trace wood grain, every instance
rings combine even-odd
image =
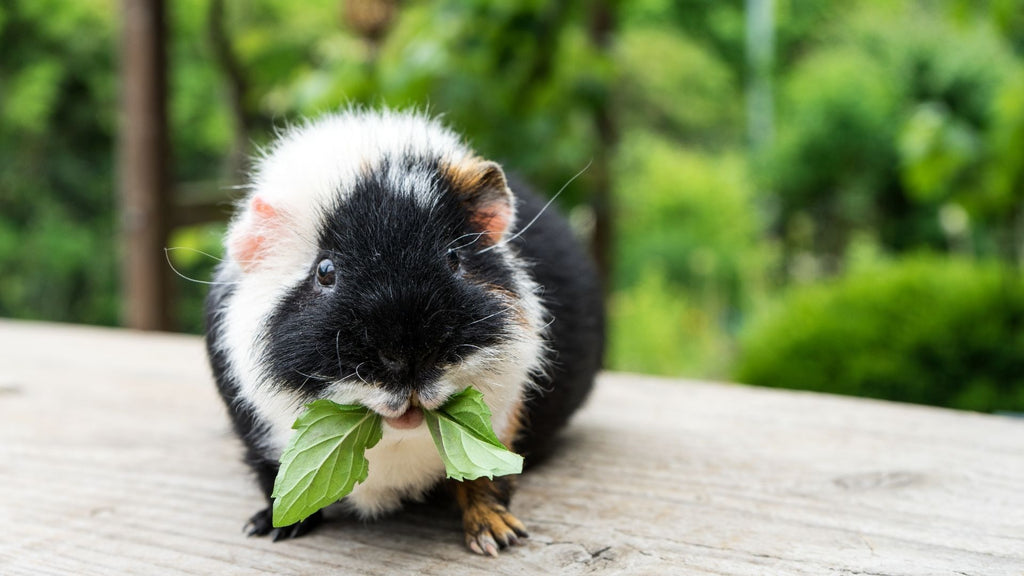
[[[242,524],[262,504],[213,387],[199,338],[118,330],[0,321],[0,526],[0,575],[218,574],[549,574],[914,574],[1024,575],[1024,422],[1008,418],[832,396],[605,373],[594,396],[566,433],[563,449],[552,462],[523,476],[512,509],[532,531],[528,543],[493,559],[473,556],[463,548],[458,517],[449,510],[420,504],[384,521],[365,523],[335,518],[312,536],[281,543],[242,536]]]

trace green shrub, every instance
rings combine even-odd
[[[858,270],[834,282],[793,289],[775,310],[752,323],[743,335],[736,379],[752,384],[830,392],[985,411],[998,410],[1024,410],[1024,280],[993,265],[918,257]]]

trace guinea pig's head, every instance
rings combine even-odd
[[[416,403],[428,409],[437,408],[453,393],[469,385],[499,385],[503,374],[514,368],[538,333],[535,289],[512,250],[505,244],[515,219],[515,201],[500,166],[475,156],[448,131],[418,115],[360,113],[343,115],[293,130],[263,159],[256,172],[253,190],[228,232],[229,259],[239,265],[239,297],[244,302],[261,379],[304,400],[325,396],[343,403],[361,403],[389,418],[399,416]]]

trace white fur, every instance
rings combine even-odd
[[[261,440],[267,458],[278,459],[292,432],[291,425],[302,410],[302,398],[271,380],[259,362],[265,354],[265,327],[278,303],[291,287],[307,279],[309,268],[318,251],[313,235],[320,219],[339,198],[349,193],[360,172],[387,155],[410,152],[439,157],[454,165],[474,156],[455,134],[420,114],[351,110],[290,129],[261,159],[254,174],[252,186],[228,232],[228,245],[241,234],[260,234],[261,221],[251,208],[251,200],[257,196],[274,208],[285,224],[272,230],[274,242],[262,253],[258,267],[244,267],[229,259],[220,279],[237,283],[235,292],[223,311],[225,331],[221,343],[239,385],[238,398],[253,408],[259,419],[269,425],[269,433]],[[517,291],[525,296],[513,304],[527,321],[520,337],[497,350],[460,349],[464,361],[448,369],[433,388],[420,396],[425,408],[438,408],[449,395],[473,385],[479,389],[491,409],[495,433],[508,445],[515,408],[521,403],[532,373],[539,370],[543,349],[543,311],[534,282],[517,266]],[[411,430],[398,430],[385,425],[381,442],[366,453],[369,463],[369,477],[346,498],[347,505],[363,516],[372,516],[398,508],[403,498],[417,498],[444,476],[444,468],[425,424]],[[389,395],[354,375],[329,386],[326,397],[343,404],[362,404],[387,416],[398,416],[386,407]],[[425,174],[391,171],[387,177],[396,193],[424,191]],[[502,244],[495,249],[502,257],[516,262],[516,254]],[[422,194],[415,197],[428,205],[435,197]]]

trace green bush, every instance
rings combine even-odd
[[[741,351],[736,378],[750,384],[822,391],[977,410],[1024,410],[1024,280],[994,265],[916,256],[907,260],[870,266],[832,282],[793,290],[776,309],[751,324],[741,337]]]

